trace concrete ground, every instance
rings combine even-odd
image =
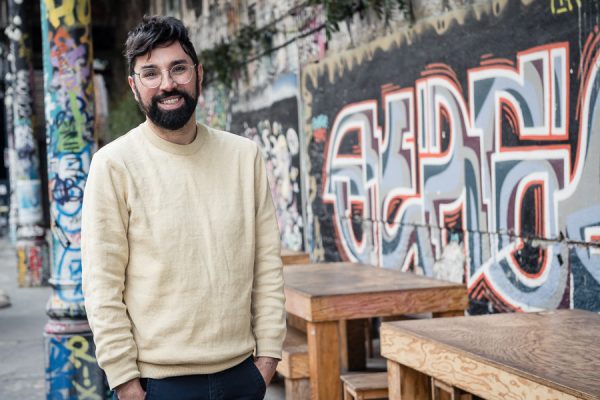
[[[47,319],[45,312],[45,306],[51,292],[51,288],[17,288],[17,268],[16,251],[5,238],[0,238],[0,290],[8,295],[11,305],[0,309],[0,399],[7,400],[36,400],[45,398],[44,357],[45,353],[44,348],[43,329]]]
[[[0,237],[0,291],[7,295],[11,304],[5,307],[0,307],[0,400],[37,400],[45,399],[45,389],[44,364],[45,354],[43,332],[44,326],[48,319],[45,313],[45,307],[51,293],[51,288],[17,288],[17,266],[16,251],[6,238]],[[285,396],[282,382],[274,382],[268,389],[265,400],[283,400]]]

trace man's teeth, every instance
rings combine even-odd
[[[177,98],[164,99],[160,101],[162,102],[160,103],[167,104],[174,104],[178,102],[179,100],[178,96]]]

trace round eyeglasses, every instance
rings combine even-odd
[[[148,88],[156,88],[161,85],[163,78],[163,71],[168,71],[169,77],[176,83],[182,85],[189,83],[194,75],[193,72],[196,66],[197,65],[183,64],[177,64],[168,69],[164,69],[162,70],[156,67],[142,68],[139,73],[133,72],[133,75],[138,75],[141,83]]]

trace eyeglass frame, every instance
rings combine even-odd
[[[143,83],[141,76],[139,75],[142,73],[133,71],[130,76],[137,75],[139,79],[141,84],[145,87],[149,89],[156,89],[162,84],[163,80],[163,72],[168,70],[168,78],[179,85],[184,85],[189,83],[193,78],[193,70],[197,69],[198,64],[177,63],[179,64],[172,65],[170,68],[160,69],[156,67],[151,67],[158,69],[161,77],[159,82],[155,87],[150,87]],[[173,78],[170,71],[174,68],[183,65],[192,68],[192,74],[187,82],[183,83],[179,83]]]

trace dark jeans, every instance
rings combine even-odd
[[[141,382],[146,394],[145,400],[259,400],[264,398],[266,390],[265,382],[253,361],[252,356],[238,365],[226,370],[212,374],[179,376],[161,379],[142,378]],[[114,399],[118,398],[115,393]]]

